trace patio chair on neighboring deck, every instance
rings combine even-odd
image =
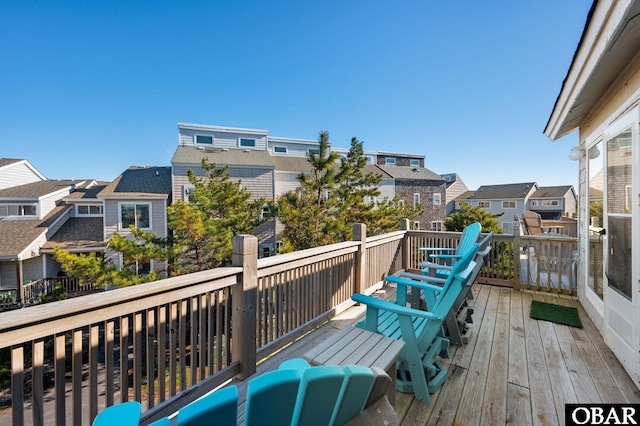
[[[542,223],[541,215],[535,212],[531,211],[526,211],[522,213],[522,219],[524,227],[524,230],[527,235],[539,235],[544,233]]]

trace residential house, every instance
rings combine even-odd
[[[71,215],[72,211],[71,207],[60,203],[61,199],[68,195],[78,188],[91,186],[94,181],[78,180],[38,180],[31,183],[0,189],[0,289],[19,289],[24,283],[42,278],[49,274],[52,267],[47,258],[40,253],[40,249],[60,228]]]
[[[448,173],[446,174],[440,174],[441,177],[446,180],[446,197],[445,216],[447,216],[456,210],[456,205],[455,200],[460,196],[469,191],[468,187],[466,186],[457,173]]]
[[[25,159],[20,159],[0,158],[0,190],[12,187],[46,180],[46,178],[32,165]]]
[[[313,140],[269,136],[267,130],[178,123],[179,145],[171,161],[173,171],[172,182],[174,202],[178,199],[187,200],[190,187],[186,173],[190,168],[196,176],[205,176],[201,165],[202,159],[220,166],[227,166],[231,179],[240,182],[251,194],[253,199],[273,200],[278,196],[299,186],[297,178],[300,173],[309,173],[311,168],[307,158],[310,152],[319,152],[319,141]],[[382,174],[382,181],[379,187],[380,195],[369,200],[375,202],[387,198],[392,199],[397,195],[406,202],[417,202],[423,205],[426,214],[416,220],[416,226],[441,229],[444,218],[445,191],[444,180],[424,167],[424,156],[393,153],[384,153],[364,151],[368,163],[364,171]],[[253,231],[259,239],[259,250],[261,257],[275,253],[282,227],[276,220],[270,220]],[[347,154],[348,148],[330,148],[342,157]]]
[[[579,298],[586,311],[603,335],[606,342],[634,380],[635,384],[640,387],[640,214],[639,206],[640,192],[640,0],[615,1],[611,0],[593,1],[582,35],[546,126],[545,133],[553,141],[578,130],[579,146],[573,148],[569,158],[579,161],[578,261],[577,268]]]
[[[541,187],[532,194],[528,201],[528,210],[533,211],[539,214],[543,220],[560,220],[563,218],[572,218],[576,216],[577,201],[577,197],[572,185],[567,185],[563,186]]]
[[[130,225],[148,232],[154,232],[157,237],[163,238],[168,236],[168,224],[167,207],[171,204],[172,188],[171,167],[146,167],[132,166],[96,194],[96,198],[102,202],[104,215],[104,241],[108,241],[115,233],[126,237],[131,236]],[[164,271],[166,264],[152,261],[147,264],[130,265],[143,274],[150,269]],[[120,253],[106,250],[105,257],[120,266],[125,266]],[[78,200],[76,208],[80,208],[84,205]]]

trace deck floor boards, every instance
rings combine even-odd
[[[396,393],[396,411],[403,426],[427,425],[512,424],[531,424],[548,425],[563,424],[565,403],[595,403],[599,402],[640,403],[640,393],[619,362],[605,344],[602,337],[577,300],[573,297],[526,290],[519,292],[503,288],[476,284],[473,288],[474,298],[468,301],[474,311],[468,345],[451,347],[451,357],[443,362],[449,373],[447,381],[431,398],[428,404],[415,400],[411,394]],[[364,307],[357,305],[258,365],[258,375],[274,369],[285,359],[300,357],[318,343],[345,326],[353,325],[364,316]],[[577,307],[584,327],[580,329],[531,319],[529,313],[532,300]],[[395,293],[394,287],[390,287],[377,294],[380,298],[392,298]],[[246,381],[237,382],[242,401],[246,395]]]

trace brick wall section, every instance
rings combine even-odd
[[[444,226],[446,202],[446,182],[442,181],[416,180],[396,180],[395,185],[396,196],[405,201],[406,205],[413,205],[413,193],[420,193],[420,201],[424,211],[422,215],[414,219],[414,221],[420,221],[420,229],[431,229],[431,221],[442,221]],[[433,206],[433,193],[441,193],[441,202],[439,206]]]

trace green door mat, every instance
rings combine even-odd
[[[531,306],[530,317],[535,319],[548,321],[571,326],[579,328],[583,328],[582,324],[580,320],[577,308],[557,305],[537,301],[533,300]]]

